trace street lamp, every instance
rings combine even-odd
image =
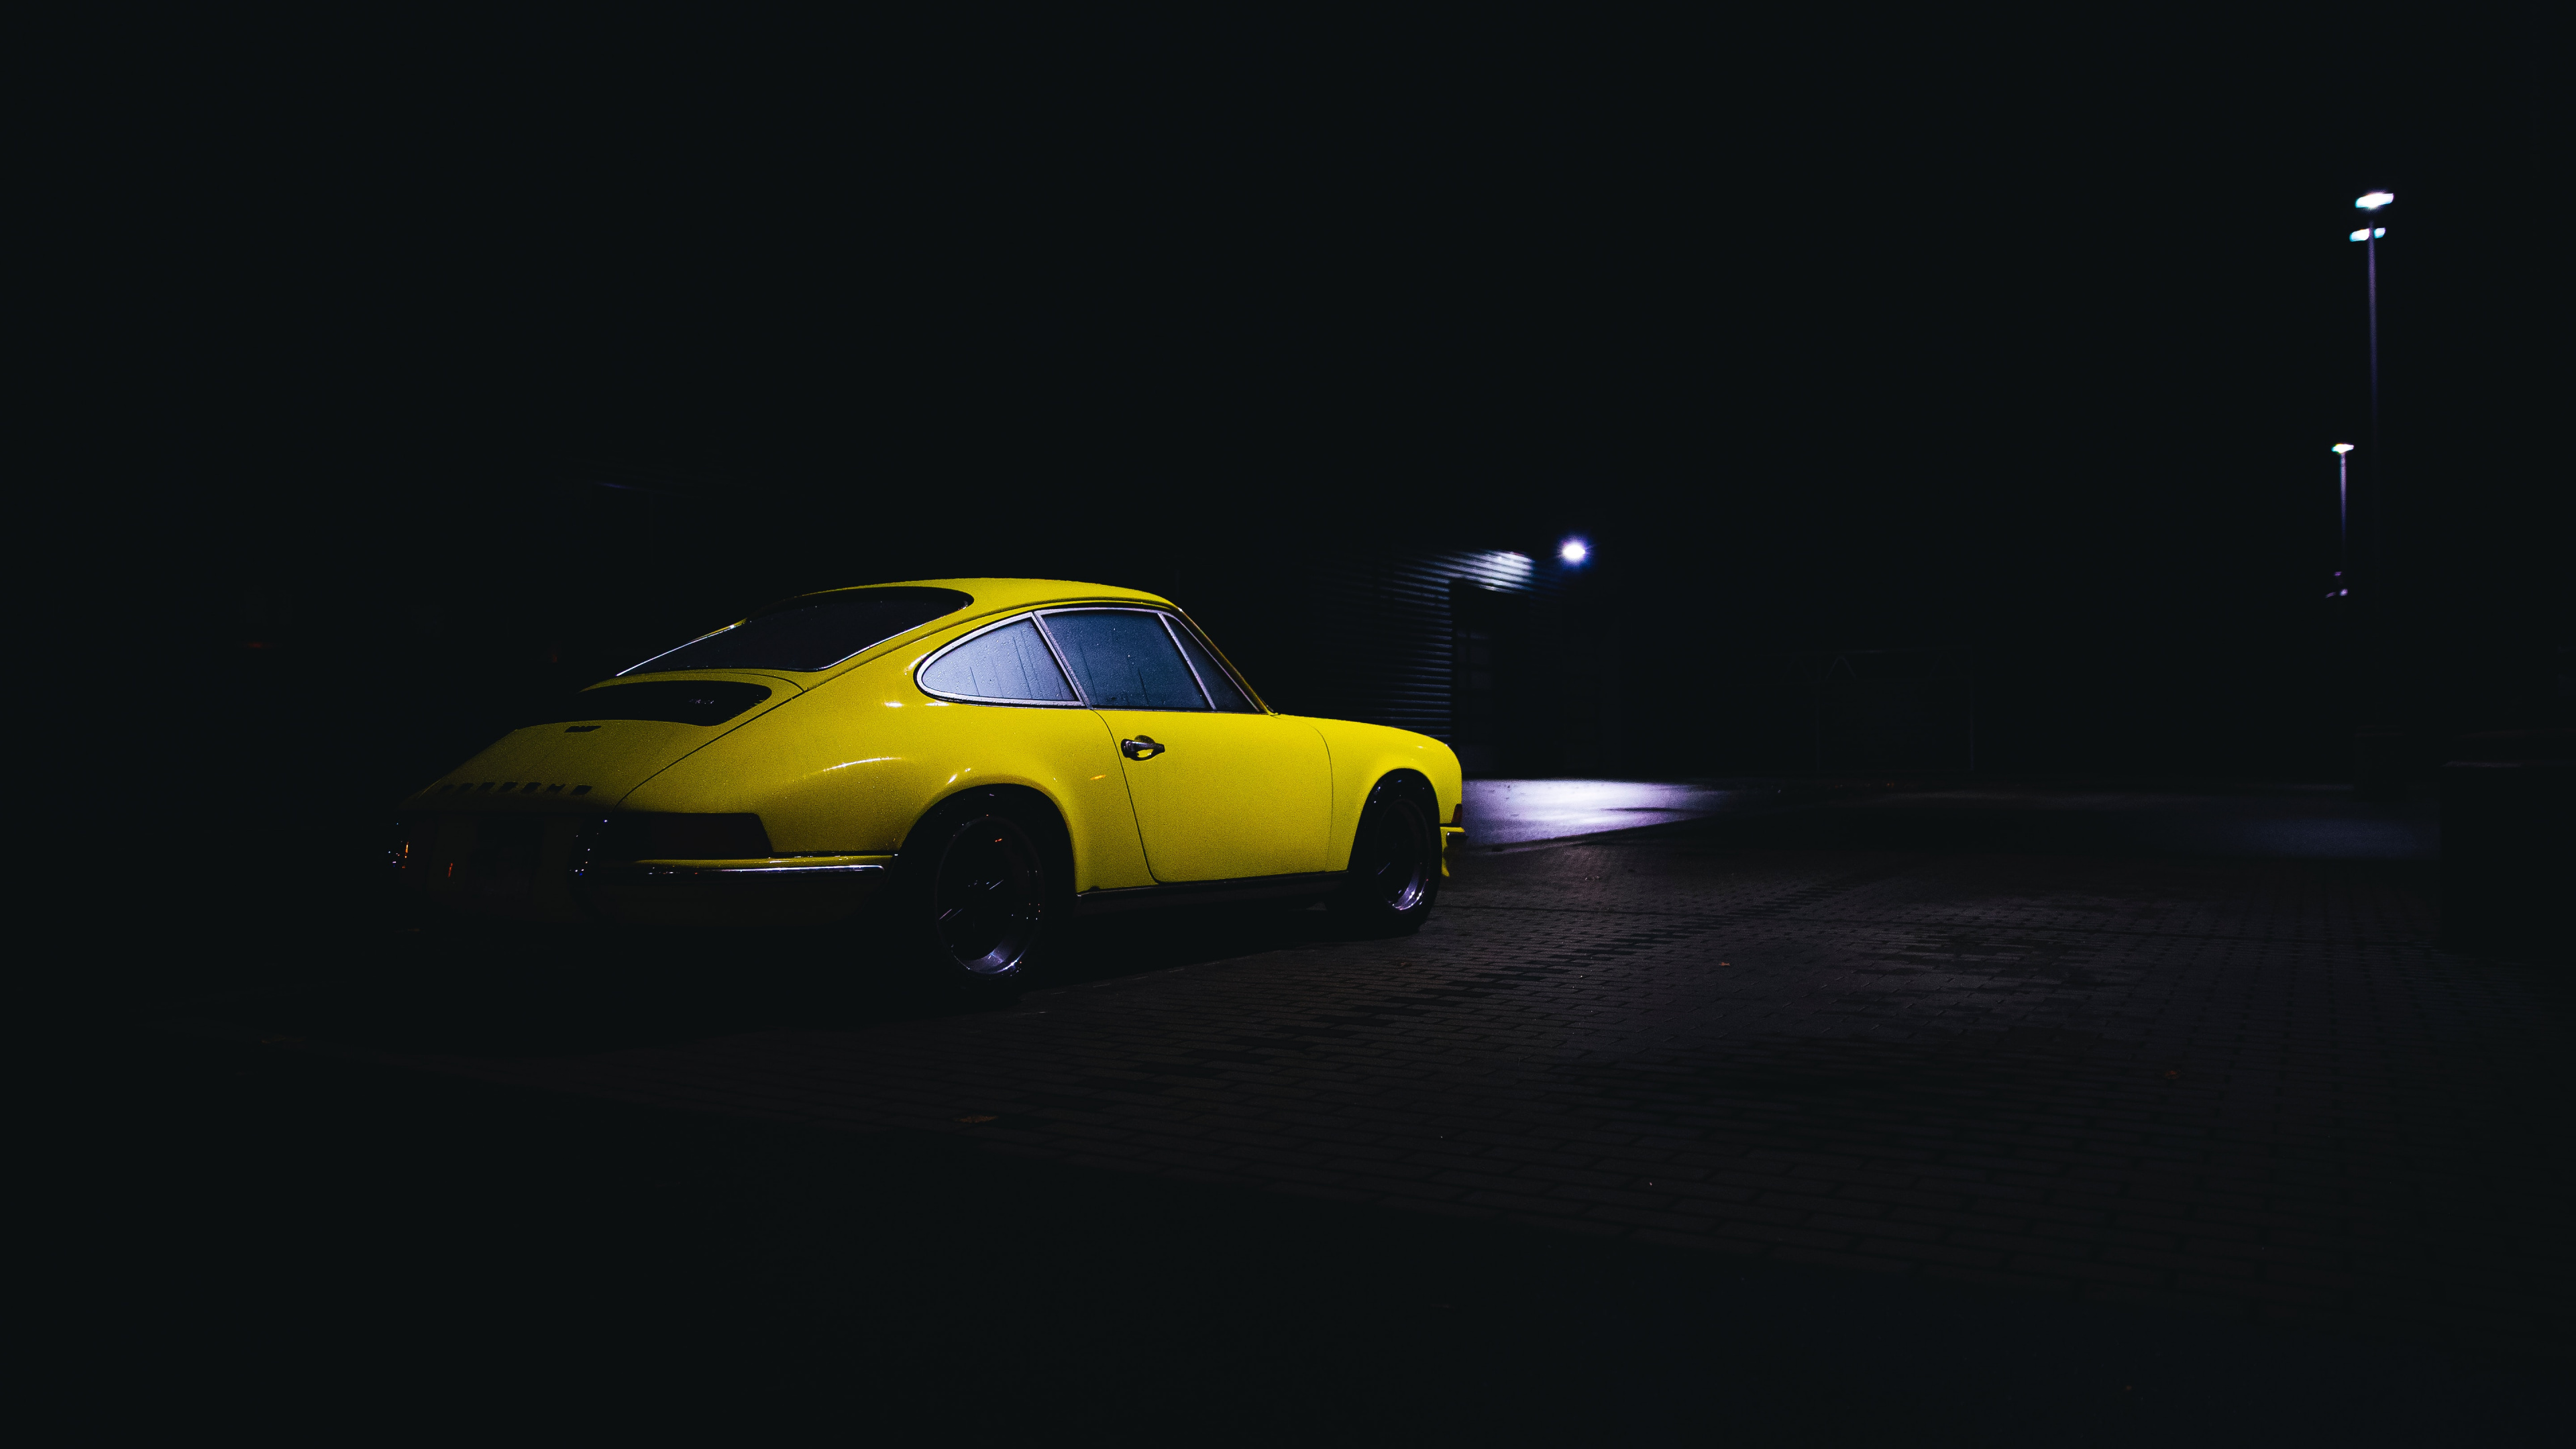
[[[2349,597],[2348,562],[2348,463],[2354,444],[2338,443],[2331,448],[2338,458],[2338,568],[2335,576],[2337,588],[2328,594],[2328,598]]]
[[[2349,236],[2365,246],[2371,461],[2368,481],[2373,485],[2370,598],[2362,614],[2347,598],[2348,574],[2338,581],[2338,594],[2348,600],[2342,613],[2353,627],[2355,648],[2352,664],[2372,678],[2368,686],[2357,676],[2354,682],[2368,692],[2353,699],[2359,710],[2354,737],[2356,782],[2367,794],[2389,789],[2397,769],[2393,743],[2404,736],[2391,726],[2401,708],[2397,624],[2392,607],[2398,599],[2389,562],[2395,516],[2382,432],[2379,320],[2377,302],[2377,241],[2387,236],[2386,226],[2373,224],[2396,199],[2393,191],[2371,190],[2353,201],[2367,223]],[[2372,623],[2367,632],[2359,627],[2366,615]],[[2349,452],[2338,451],[2339,460],[2348,460]],[[2339,461],[2339,479],[2347,462]]]
[[[2366,251],[2366,294],[2368,313],[2370,413],[2375,456],[2380,443],[2379,331],[2376,302],[2376,241],[2387,234],[2385,226],[2365,226],[2350,233],[2347,240],[2364,243]],[[2355,199],[2355,208],[2374,215],[2395,200],[2394,193],[2383,190],[2374,190]]]

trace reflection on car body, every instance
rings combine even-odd
[[[405,891],[435,910],[520,921],[757,926],[868,918],[907,955],[960,984],[986,986],[1016,980],[1069,914],[1224,899],[1321,899],[1366,930],[1415,930],[1439,892],[1446,845],[1459,835],[1460,765],[1446,744],[1398,728],[1276,714],[1186,616],[1165,599],[1123,588],[1045,580],[961,579],[845,588],[791,599],[644,661],[508,735],[406,801],[394,863]]]

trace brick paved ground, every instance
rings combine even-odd
[[[314,1048],[491,1082],[707,1113],[949,1137],[999,1154],[1773,1260],[2414,1338],[2547,1347],[2569,1338],[2568,997],[2547,969],[2436,952],[2421,867],[2387,863],[1828,851],[1766,847],[1723,823],[1658,836],[1470,860],[1420,937],[1383,943],[1327,940],[1314,917],[1109,930],[1060,979],[1001,1012],[930,1017],[772,997],[725,1019],[610,1003],[623,986],[514,1034],[309,1011],[299,1027]]]

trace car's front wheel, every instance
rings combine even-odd
[[[1336,916],[1364,935],[1407,935],[1419,929],[1435,902],[1441,878],[1440,835],[1436,805],[1425,782],[1396,775],[1379,782],[1363,806],[1344,883],[1328,904]]]
[[[917,825],[899,857],[891,925],[900,947],[939,985],[981,996],[1015,991],[1060,922],[1065,873],[1050,825],[1035,809],[1000,792],[951,799]]]

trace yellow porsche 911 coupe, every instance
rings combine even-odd
[[[790,598],[636,665],[509,734],[405,802],[392,863],[405,894],[438,912],[529,922],[738,927],[866,922],[934,974],[970,989],[1010,984],[1072,915],[1181,903],[1321,900],[1363,932],[1393,935],[1417,929],[1433,905],[1460,822],[1461,766],[1445,743],[1395,728],[1274,713],[1177,606],[1137,590],[1041,579],[953,579],[847,588]]]

